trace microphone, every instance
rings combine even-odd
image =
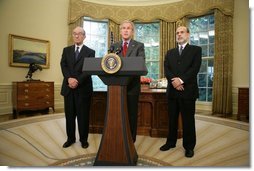
[[[114,51],[114,47],[115,46],[111,45],[109,51],[108,49],[108,53],[113,53]]]
[[[115,52],[115,54],[119,55],[117,54],[121,53],[122,49],[122,46],[119,47],[118,46]]]

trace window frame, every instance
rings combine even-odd
[[[146,42],[143,42],[138,39],[137,38],[137,33],[136,24],[142,24],[140,25],[144,24],[142,25],[149,24],[158,24],[159,35],[158,36],[158,59],[148,59],[147,54],[146,57],[146,66],[148,62],[149,63],[159,63],[157,64],[158,66],[158,73],[155,74],[158,75],[157,79],[160,79],[162,73],[161,72],[161,67],[160,69],[162,61],[160,57],[160,33],[161,35],[160,30],[160,26],[161,28],[160,21],[158,20],[154,20],[156,21],[148,22],[135,21],[133,22],[135,26],[135,28],[134,39],[143,43],[144,43],[145,46],[146,44]],[[149,74],[149,68],[148,70],[148,74],[144,77],[150,77]],[[147,53],[146,50],[145,53]],[[145,47],[146,49],[146,46]]]
[[[108,34],[104,37],[106,37],[106,43],[105,41],[106,47],[106,49],[105,56],[108,51],[108,49],[109,43],[108,45],[109,39],[109,34],[108,36],[109,30],[109,21],[107,19],[101,20],[95,19],[88,17],[83,17],[83,27],[85,30],[84,26],[84,22],[87,21],[99,23],[106,23],[107,25],[106,30],[107,28],[106,33]],[[95,80],[98,80],[99,77],[96,75],[92,75],[93,89],[95,91],[107,91],[107,85],[105,85],[99,78],[99,83]],[[102,85],[98,88],[96,88],[96,84]],[[96,57],[96,54],[95,57],[98,58],[101,58],[105,55],[99,56]],[[86,38],[83,43],[86,44]],[[86,37],[87,36],[87,32],[85,29],[86,33]],[[90,47],[90,48],[94,49],[91,47]],[[97,53],[99,53],[98,51]]]
[[[208,83],[208,74],[209,76],[208,68],[208,64],[207,62],[206,70],[206,72],[204,72],[206,75],[206,86],[204,87],[198,87],[199,89],[202,88],[206,88],[206,101],[199,101],[201,100],[197,99],[197,105],[201,108],[205,110],[212,110],[212,103],[213,99],[210,101],[208,101],[208,89],[212,89],[213,91],[213,87],[210,87]],[[213,52],[213,56],[209,56],[210,51],[209,50],[210,45],[211,45],[215,46],[215,42],[211,43],[209,41],[209,39],[208,39],[206,44],[203,45],[205,45],[209,48],[207,50],[207,54],[206,56],[202,56],[202,63],[205,59],[208,63],[208,61],[212,59],[214,63],[214,54]],[[213,15],[214,18],[214,13],[208,13],[208,14],[200,16],[190,17],[188,19],[188,23],[189,27],[190,25],[191,20],[195,18],[208,17],[212,15]],[[209,25],[206,31],[208,34],[209,37],[209,30],[210,32]],[[213,29],[214,33],[214,40],[215,38],[215,25]],[[203,74],[199,72],[197,78],[197,79],[199,78],[199,74]],[[212,75],[214,75],[214,71],[213,69]],[[215,24],[215,18],[214,20],[214,26]],[[201,31],[197,33],[204,32],[202,31]],[[190,39],[190,43],[191,45],[191,41]],[[200,44],[197,45],[200,46]],[[194,45],[196,45],[195,43]],[[191,33],[191,30],[190,31]],[[214,65],[213,66],[214,68]],[[211,95],[212,97],[212,94]]]

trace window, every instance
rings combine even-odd
[[[160,26],[159,22],[147,23],[141,23],[135,22],[135,38],[136,40],[141,42],[144,43],[145,47],[146,63],[146,64],[148,71],[147,77],[149,77],[153,79],[158,79],[160,74],[160,70],[159,51],[160,31]]]
[[[160,74],[159,47],[160,31],[159,22],[152,23],[135,23],[135,38],[136,40],[144,43],[145,47],[146,60],[146,64],[148,71],[147,77],[154,79],[158,79]],[[107,54],[108,46],[108,20],[99,21],[86,17],[85,16],[83,26],[86,32],[86,38],[84,44],[96,51],[96,57],[102,57]],[[98,76],[92,75],[93,82],[93,86],[94,90],[105,89],[106,85],[102,82]]]
[[[202,49],[202,62],[200,70],[198,74],[199,97],[199,101],[211,102],[212,100],[213,79],[214,67],[214,40],[215,36],[214,23],[214,14],[210,15],[189,19],[190,37],[190,44],[197,45],[201,47]]]
[[[102,57],[107,54],[108,44],[108,24],[107,20],[98,21],[96,20],[92,20],[91,18],[85,17],[84,19],[83,28],[85,29],[86,33],[86,39],[84,40],[84,44],[89,47],[95,50],[96,54],[94,55],[97,57]],[[93,83],[93,88],[94,90],[103,89],[105,90],[106,89],[106,85],[102,82],[98,76],[94,75],[92,75]]]

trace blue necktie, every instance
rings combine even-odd
[[[77,47],[75,53],[75,59],[78,60],[79,51],[79,47]]]

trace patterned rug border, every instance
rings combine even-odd
[[[48,166],[81,166],[92,167],[93,165],[94,160],[96,156],[96,153],[91,153],[89,154],[81,155],[66,159],[58,161]],[[153,167],[162,166],[173,166],[168,163],[154,158],[145,156],[143,155],[139,155],[138,159],[137,166],[155,166]],[[87,162],[87,164],[84,164],[85,160],[89,160]],[[146,163],[146,165],[140,164],[142,163]]]

